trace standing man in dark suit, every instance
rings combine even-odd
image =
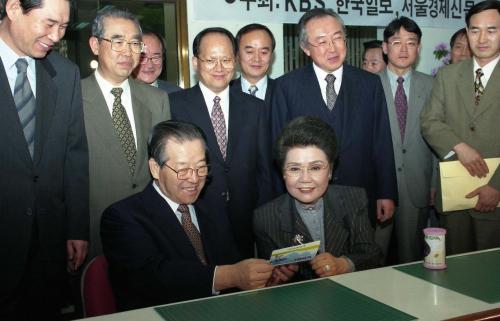
[[[369,215],[373,225],[376,220],[384,221],[392,217],[394,210],[394,203],[397,198],[397,185],[395,173],[392,141],[384,93],[378,76],[343,63],[346,57],[346,29],[341,17],[330,9],[312,9],[304,14],[299,22],[301,48],[314,62],[300,69],[291,72],[277,79],[273,94],[271,108],[271,136],[274,141],[288,121],[303,115],[318,116],[333,127],[340,145],[338,162],[333,175],[333,183],[361,187],[365,188],[369,199]]]
[[[70,2],[65,0],[22,1],[7,0],[0,30],[0,153],[0,258],[0,320],[58,320],[62,300],[61,296],[66,270],[75,271],[84,260],[87,252],[88,228],[88,155],[82,108],[79,70],[74,64],[56,53],[50,53],[51,49],[63,37],[69,21]]]
[[[170,118],[169,101],[166,93],[151,86],[137,82],[129,77],[133,69],[138,65],[143,46],[141,39],[141,30],[137,19],[129,12],[113,7],[108,7],[98,12],[92,26],[92,36],[89,41],[91,49],[98,58],[99,65],[96,72],[82,81],[83,100],[86,132],[89,146],[90,172],[90,226],[91,238],[89,258],[102,254],[99,230],[100,218],[105,208],[117,201],[135,193],[145,187],[152,180],[148,169],[147,148],[147,139],[152,127],[159,122]]]
[[[485,162],[484,158],[500,157],[500,78],[500,0],[489,0],[478,3],[471,8],[466,16],[467,34],[473,58],[440,69],[433,87],[431,96],[421,115],[421,126],[424,137],[442,160],[459,160],[471,176],[483,177],[492,170]],[[475,208],[468,210],[441,213],[440,221],[447,230],[446,239],[446,254],[455,254],[500,246],[500,211],[498,207],[500,199],[500,166],[494,172],[488,183],[470,192],[466,197],[478,197]],[[438,210],[441,204],[438,197]]]
[[[164,80],[158,79],[163,70],[164,61],[166,49],[164,39],[154,31],[148,30],[143,31],[142,40],[144,43],[144,49],[141,55],[140,63],[135,69],[132,76],[137,80],[147,84],[149,84],[165,91],[169,94],[183,89],[181,87]]]
[[[241,75],[239,79],[232,81],[231,85],[234,89],[242,91],[263,100],[269,105],[274,84],[274,80],[268,76],[268,72],[273,59],[273,55],[275,47],[275,40],[274,36],[267,26],[259,24],[249,24],[240,29],[236,35],[237,53],[237,59],[240,67]]]
[[[102,235],[104,251],[110,265],[110,276],[120,311],[209,296],[229,288],[252,289],[264,287],[269,279],[274,267],[265,260],[249,259],[238,262],[239,258],[231,233],[225,224],[221,224],[220,217],[214,216],[193,204],[203,189],[209,172],[208,153],[206,143],[201,130],[193,124],[181,122],[167,121],[154,126],[148,147],[149,155],[149,167],[155,182],[148,185],[143,191],[113,205],[106,210],[102,219]]]
[[[229,88],[229,83],[233,76],[235,67],[235,43],[232,34],[224,28],[208,28],[198,34],[193,43],[193,55],[192,64],[198,75],[199,84],[190,89],[172,94],[171,98],[173,119],[188,121],[198,125],[203,131],[207,138],[211,168],[210,180],[197,203],[203,211],[212,215],[221,216],[220,221],[229,220],[239,250],[244,258],[254,257],[254,239],[251,226],[253,210],[260,204],[270,199],[273,195],[270,182],[270,151],[264,102],[250,95]]]
[[[400,17],[390,22],[384,31],[383,51],[388,57],[388,66],[379,74],[384,88],[391,129],[398,186],[398,203],[393,219],[386,225],[376,227],[375,234],[375,239],[386,256],[394,226],[397,243],[398,262],[403,263],[419,260],[423,258],[423,230],[427,225],[429,214],[429,206],[434,200],[436,179],[435,172],[437,164],[430,148],[423,139],[420,130],[420,114],[431,92],[433,81],[431,76],[413,70],[413,66],[418,58],[421,47],[421,41],[422,33],[418,25],[412,20],[406,17]]]

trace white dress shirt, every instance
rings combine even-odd
[[[226,136],[228,135],[229,121],[229,85],[221,92],[217,94],[212,91],[201,82],[199,82],[199,85],[204,98],[208,111],[210,117],[211,115],[214,104],[214,99],[217,95],[220,99],[220,103],[224,116],[226,131]]]
[[[342,81],[343,69],[343,65],[341,65],[338,69],[331,73],[327,73],[327,72],[323,70],[314,63],[313,64],[313,68],[319,83],[323,100],[325,100],[324,101],[326,105],[327,103],[326,91],[327,83],[325,79],[328,74],[332,74],[336,77],[335,78],[334,86],[336,94],[339,95],[340,90]]]
[[[128,117],[133,132],[135,144],[137,149],[137,138],[134,113],[132,106],[132,102],[130,86],[128,79],[127,79],[118,86],[112,84],[105,79],[100,75],[99,70],[95,70],[95,75],[97,82],[103,94],[109,112],[112,117],[113,104],[116,97],[111,93],[112,88],[117,88],[119,87],[123,89],[121,97],[121,102],[124,107]]]
[[[32,57],[26,56],[18,56],[0,37],[0,58],[6,72],[7,77],[12,94],[14,97],[14,89],[17,76],[17,68],[15,64],[19,58],[24,58],[28,62],[27,75],[30,86],[34,96],[36,97],[36,66],[35,61]]]
[[[473,71],[473,76],[475,80],[476,75],[476,71],[479,67],[480,68],[482,69],[483,75],[481,78],[481,82],[482,82],[484,88],[486,89],[487,84],[496,66],[500,59],[500,55],[493,60],[488,63],[484,66],[482,67],[481,68],[474,57],[473,62],[473,66],[474,64]]]
[[[266,90],[267,92],[268,77],[266,74],[263,78],[258,81],[255,85],[257,88],[257,90],[255,94],[256,97],[262,100],[265,100]],[[242,75],[241,77],[241,82],[242,92],[249,94],[249,89],[252,84],[250,84]]]

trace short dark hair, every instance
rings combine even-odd
[[[308,11],[301,17],[298,24],[299,30],[299,39],[300,43],[303,47],[307,47],[308,44],[307,33],[305,28],[307,23],[311,20],[323,17],[330,16],[336,20],[341,24],[343,32],[345,37],[347,37],[347,33],[344,21],[339,14],[328,8],[316,8]]]
[[[193,56],[197,58],[200,52],[200,48],[201,42],[203,38],[204,37],[209,34],[216,33],[224,35],[229,39],[232,45],[233,51],[233,55],[236,55],[236,45],[234,37],[231,32],[224,28],[218,27],[210,27],[212,28],[207,28],[198,33],[195,38],[193,42]]]
[[[398,32],[403,28],[408,32],[417,34],[418,42],[420,43],[422,35],[422,32],[417,23],[413,20],[404,16],[400,16],[402,17],[396,18],[389,23],[384,30],[383,34],[384,38],[384,42],[388,43],[388,39]]]
[[[468,12],[465,18],[465,20],[467,28],[469,27],[470,20],[472,16],[481,12],[492,9],[497,11],[500,15],[500,1],[496,0],[487,0],[478,3],[471,7]]]
[[[155,31],[150,29],[144,28],[142,31],[142,35],[145,36],[147,35],[150,36],[156,37],[159,41],[161,45],[163,55],[166,51],[166,47],[165,40],[159,33]]]
[[[19,2],[24,14],[26,14],[32,10],[34,9],[41,8],[43,5],[43,1],[45,0],[19,0]],[[0,19],[3,19],[6,15],[7,14],[6,10],[6,6],[7,0],[2,0],[1,2],[3,6],[3,10],[0,13]],[[73,0],[67,0],[71,5],[72,1]]]
[[[197,125],[187,122],[167,120],[159,123],[153,127],[148,139],[148,157],[154,159],[158,165],[162,165],[169,159],[165,153],[165,148],[168,141],[171,140],[181,143],[189,141],[199,140],[202,141],[205,149],[205,156],[207,153],[206,139],[201,129]]]
[[[253,23],[245,26],[240,29],[237,33],[235,39],[237,47],[237,50],[239,50],[240,43],[241,39],[244,35],[253,31],[260,30],[264,31],[268,34],[271,39],[272,43],[272,47],[271,49],[272,53],[275,49],[276,43],[274,36],[270,30],[269,28],[264,25],[255,23]]]
[[[321,119],[313,116],[303,116],[294,119],[287,124],[278,138],[275,144],[274,151],[274,157],[281,170],[283,169],[287,154],[292,148],[312,146],[316,147],[323,151],[326,155],[329,162],[332,166],[337,157],[337,143],[335,133],[333,128]]]
[[[104,36],[105,31],[104,22],[106,18],[119,18],[131,21],[135,24],[138,29],[140,34],[142,35],[142,30],[139,22],[136,16],[127,10],[115,7],[115,6],[110,5],[104,7],[97,12],[96,16],[93,21],[91,29],[92,35],[93,36],[100,39]]]
[[[467,35],[466,28],[461,28],[463,29],[460,29],[453,34],[450,40],[450,50],[453,49],[454,44],[458,37],[463,36],[467,37]]]
[[[386,64],[388,63],[388,59],[387,55],[383,52],[382,47],[382,41],[380,40],[372,40],[363,43],[364,49],[363,56],[362,56],[364,60],[366,52],[366,51],[370,49],[381,49],[382,51],[382,55],[383,59]]]

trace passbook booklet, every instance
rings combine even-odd
[[[274,250],[271,254],[270,263],[275,266],[296,263],[305,261],[309,261],[315,257],[317,253],[320,246],[320,241],[315,241],[303,244],[295,246]]]

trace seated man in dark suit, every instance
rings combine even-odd
[[[119,309],[124,310],[174,302],[209,296],[229,288],[252,289],[264,287],[272,274],[273,267],[266,260],[250,259],[238,262],[239,257],[231,233],[226,229],[229,224],[220,222],[221,217],[210,213],[203,213],[199,208],[192,205],[197,199],[205,184],[209,169],[205,139],[199,128],[189,123],[166,121],[154,126],[148,149],[150,170],[155,182],[151,183],[141,192],[114,204],[104,212],[101,224],[101,233],[104,251],[110,265],[110,276]]]

